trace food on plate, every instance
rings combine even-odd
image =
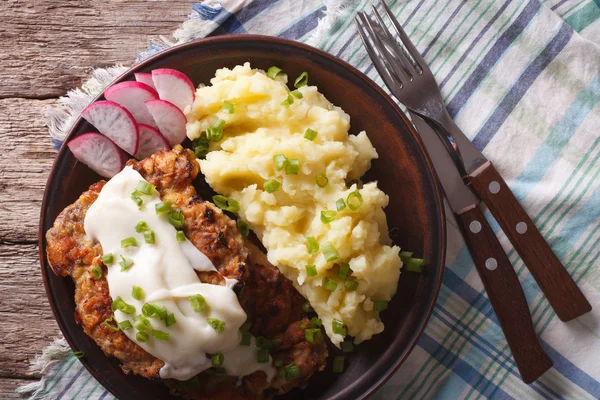
[[[105,353],[119,359],[125,372],[138,374],[147,378],[163,378],[175,393],[189,399],[271,398],[303,384],[316,372],[324,368],[328,350],[322,340],[307,341],[306,330],[320,330],[318,324],[309,320],[303,310],[305,301],[292,285],[260,252],[243,238],[236,223],[211,203],[201,200],[191,183],[200,170],[193,152],[176,145],[172,150],[163,150],[140,161],[132,160],[109,181],[94,184],[74,203],[61,212],[46,236],[49,265],[56,274],[71,277],[75,284],[76,320]]]
[[[190,105],[194,99],[195,88],[193,84],[187,76],[181,72],[176,70],[165,68],[152,70],[152,79],[154,83],[154,86],[159,94],[160,99],[168,101],[178,107],[181,111],[185,111],[186,107]]]
[[[112,141],[105,136],[95,132],[91,132],[79,136],[71,141],[67,144],[69,148],[76,158],[84,163],[101,176],[106,177],[110,177],[121,171],[125,164],[127,158],[124,152]]]
[[[139,160],[150,156],[158,151],[170,148],[169,144],[163,135],[154,127],[140,123],[138,124],[140,136],[140,141],[137,153],[133,156]]]
[[[111,101],[98,101],[91,104],[83,110],[82,117],[95,127],[102,134],[110,139],[126,152],[133,155],[137,152],[139,141],[139,133],[138,126],[132,115],[127,109],[116,103]]]
[[[128,110],[139,124],[145,124],[155,127],[157,126],[152,116],[149,112],[145,104],[146,101],[159,99],[158,93],[151,87],[143,83],[131,81],[124,81],[116,84],[110,87],[105,91],[104,95],[107,100],[115,102]]]
[[[268,258],[310,303],[321,319],[331,341],[339,347],[347,334],[359,343],[384,330],[379,315],[396,291],[402,263],[397,246],[392,246],[383,209],[388,203],[388,197],[372,182],[363,185],[356,182],[370,167],[371,161],[378,155],[364,131],[356,135],[349,135],[350,118],[343,110],[330,103],[315,87],[307,84],[308,74],[304,73],[295,82],[296,90],[289,90],[279,68],[273,67],[266,72],[252,68],[248,63],[231,69],[224,68],[217,71],[209,86],[198,87],[194,102],[187,112],[187,136],[193,140],[197,155],[201,156],[200,167],[208,184],[221,195],[222,208],[229,209],[233,203],[239,210],[239,215],[257,235],[268,252]]]
[[[146,107],[152,116],[158,128],[170,145],[173,146],[182,142],[186,136],[186,118],[182,111],[176,106],[174,104],[167,101],[158,99],[159,100],[150,100],[145,102]]]

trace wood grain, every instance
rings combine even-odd
[[[23,400],[23,397],[13,391],[16,389],[16,388],[33,382],[33,379],[15,378],[0,378],[0,399],[7,400],[11,400],[18,399]]]

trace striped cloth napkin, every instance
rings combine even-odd
[[[416,348],[395,375],[372,397],[376,399],[539,399],[600,399],[600,172],[600,10],[598,0],[387,0],[392,9],[434,72],[450,111],[460,127],[497,167],[594,307],[593,312],[568,323],[560,322],[498,225],[489,217],[524,287],[537,333],[555,366],[533,384],[525,385],[521,380],[503,335],[451,212],[448,222],[448,254],[442,288],[430,321]],[[210,34],[251,33],[274,35],[307,42],[341,58],[360,69],[378,84],[383,85],[359,41],[353,20],[354,12],[370,8],[370,1],[329,0],[325,7],[321,0],[212,0],[193,5],[191,17],[174,35],[174,39],[155,42],[140,56],[140,60],[170,45]],[[56,341],[33,365],[46,372],[43,380],[18,390],[36,399],[113,399],[88,373],[69,351],[64,340]],[[48,110],[53,137],[59,140],[69,126],[68,120],[57,124],[57,115]],[[68,97],[61,100],[64,106],[76,112]],[[101,87],[91,91],[88,84],[86,95],[93,96]]]

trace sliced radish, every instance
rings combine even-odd
[[[127,109],[116,103],[111,101],[98,101],[88,106],[82,113],[82,117],[85,119],[103,134],[128,153],[134,155],[137,151],[139,140],[139,132],[137,124],[133,116]]]
[[[134,74],[136,81],[146,84],[154,89],[156,89],[152,78],[152,74],[150,73],[134,73]]]
[[[151,100],[145,102],[148,109],[158,126],[158,128],[162,134],[171,146],[181,143],[186,137],[186,125],[187,119],[181,110],[173,104],[164,100]]]
[[[156,69],[152,71],[152,78],[156,89],[159,94],[160,99],[168,101],[176,105],[183,112],[187,106],[193,103],[195,96],[195,88],[193,84],[187,76],[179,71],[166,68]]]
[[[67,145],[76,158],[97,173],[103,177],[110,178],[120,172],[124,167],[127,159],[125,154],[115,143],[105,136],[98,133],[92,132],[81,135],[70,141]]]
[[[126,108],[133,116],[138,123],[149,125],[157,127],[153,119],[144,103],[145,101],[158,99],[158,93],[151,87],[143,83],[132,81],[127,81],[116,84],[107,89],[104,94],[105,98],[110,101],[113,101]]]
[[[140,159],[146,158],[159,151],[165,149],[169,149],[170,147],[167,141],[164,137],[158,130],[151,126],[143,124],[139,124],[140,138],[140,143],[138,148],[138,152],[135,154],[135,158]]]

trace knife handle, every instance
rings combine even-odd
[[[488,161],[469,176],[471,185],[489,209],[529,270],[558,316],[563,321],[568,321],[578,317],[590,311],[592,307],[583,294],[533,223],[492,163]]]
[[[474,207],[456,215],[462,227],[466,241],[488,296],[512,353],[522,379],[526,384],[534,381],[552,366],[552,361],[542,348],[534,330],[528,305],[518,278],[508,258],[493,231],[487,222],[478,206]]]

